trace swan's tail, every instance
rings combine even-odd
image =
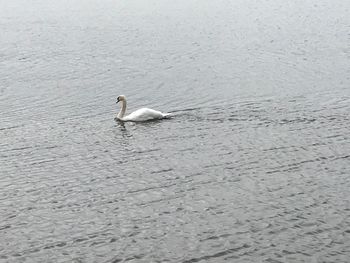
[[[172,114],[170,113],[163,113],[163,118],[171,118],[172,116]]]

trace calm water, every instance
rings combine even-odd
[[[304,262],[350,262],[350,25],[350,2],[341,0],[262,0],[213,1],[121,0],[13,0],[0,3],[0,262]],[[119,109],[114,103],[119,94],[127,95],[129,110],[144,106],[173,113],[174,118],[164,121],[122,125],[113,119]]]

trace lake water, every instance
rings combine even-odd
[[[341,0],[235,0],[178,0],[83,0],[13,0],[0,3],[0,262],[187,262],[350,262],[350,247],[350,2]],[[174,114],[172,119],[157,122],[121,124],[113,120],[120,107],[114,103],[119,94],[127,95],[129,111],[145,106]]]

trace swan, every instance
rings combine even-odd
[[[135,111],[126,116],[124,116],[126,111],[126,97],[123,95],[119,95],[116,102],[118,104],[120,101],[122,104],[122,106],[117,116],[116,115],[116,119],[124,122],[129,121],[137,122],[153,120],[162,119],[169,117],[170,113],[162,113],[162,112],[147,108],[142,108]]]

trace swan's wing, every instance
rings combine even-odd
[[[123,118],[123,120],[128,121],[144,121],[157,119],[161,119],[166,117],[166,115],[162,113],[162,112],[147,108],[142,108],[135,111]]]

